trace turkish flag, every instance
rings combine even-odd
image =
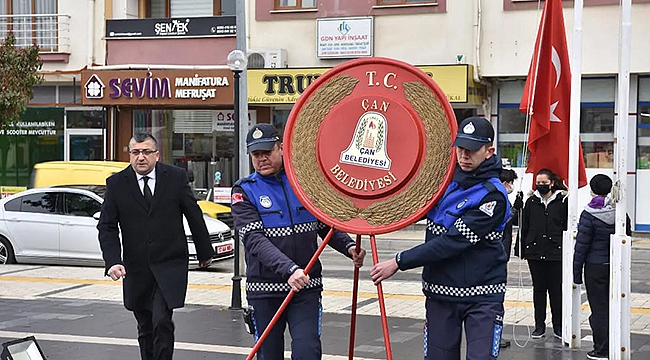
[[[538,32],[535,49],[520,105],[520,111],[531,115],[528,145],[530,153],[530,158],[526,172],[535,174],[539,170],[545,168],[554,172],[564,181],[568,183],[569,144],[570,130],[570,108],[571,76],[561,0],[546,0]],[[579,144],[579,154],[578,187],[586,186],[587,182],[581,144]]]

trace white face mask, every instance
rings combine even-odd
[[[506,188],[508,194],[511,194],[512,193],[514,189],[513,189],[512,185],[511,185],[508,183],[504,183],[504,187]]]

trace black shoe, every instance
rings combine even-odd
[[[599,354],[594,350],[593,350],[587,353],[587,359],[594,360],[608,360],[608,355],[605,355]]]
[[[555,337],[561,340],[562,338],[562,330],[560,328],[556,329],[554,327],[553,333]]]
[[[506,348],[510,346],[511,344],[512,343],[508,340],[501,338],[500,344],[500,348]]]
[[[535,328],[536,329],[532,332],[531,337],[534,339],[540,339],[544,337],[545,335],[545,327],[539,326]]]

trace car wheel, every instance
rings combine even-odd
[[[0,265],[7,264],[11,264],[16,263],[16,262],[13,249],[9,241],[5,238],[1,236],[0,237]]]

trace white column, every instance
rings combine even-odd
[[[609,315],[610,323],[609,346],[609,359],[614,360],[629,360],[631,356],[630,351],[630,277],[631,255],[631,238],[626,235],[627,181],[628,155],[627,157],[629,110],[630,62],[631,52],[631,0],[621,0],[621,10],[619,51],[619,68],[617,92],[617,117],[615,117],[615,181],[612,194],[617,198],[616,209],[616,233],[611,237],[610,260],[611,279],[610,290],[610,308]]]
[[[575,0],[574,5],[574,19],[573,38],[571,52],[571,70],[572,74],[571,83],[570,129],[569,146],[569,192],[567,230],[563,235],[563,302],[563,329],[562,334],[563,342],[567,344],[572,348],[579,348],[581,344],[580,313],[581,299],[581,286],[573,283],[573,259],[579,212],[578,207],[579,148],[580,144],[580,114],[582,59],[582,24],[583,0]]]

